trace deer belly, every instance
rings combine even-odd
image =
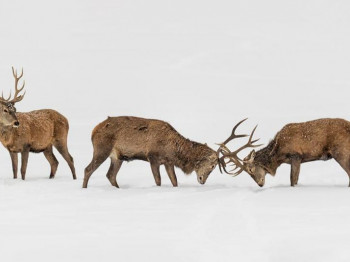
[[[51,136],[49,136],[43,135],[42,137],[38,137],[38,136],[33,138],[33,136],[30,145],[30,150],[34,152],[40,152],[44,150],[49,147],[52,143],[52,139]]]
[[[125,161],[140,160],[147,161],[147,157],[145,153],[143,152],[134,151],[128,150],[123,150],[113,149],[110,155],[113,159],[114,158]]]
[[[33,152],[41,152],[43,151],[51,145],[51,143],[38,142],[35,142],[35,141],[30,144],[30,151]]]
[[[142,152],[124,152],[119,154],[119,159],[125,161],[139,160],[148,161],[148,159],[146,155]]]

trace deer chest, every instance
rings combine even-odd
[[[9,145],[7,146],[6,146],[9,151],[15,153],[21,152],[23,148],[15,145]]]

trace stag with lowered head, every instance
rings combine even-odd
[[[29,156],[29,152],[43,152],[51,167],[50,178],[54,178],[58,166],[58,162],[52,150],[53,146],[55,147],[67,162],[72,172],[74,180],[76,177],[73,159],[68,151],[67,142],[67,138],[69,126],[66,118],[58,112],[49,109],[37,110],[25,113],[17,113],[14,105],[23,99],[24,95],[18,95],[24,89],[25,81],[19,89],[18,84],[23,75],[23,68],[19,77],[17,71],[12,68],[13,75],[15,79],[15,94],[11,100],[11,93],[8,98],[0,97],[0,141],[9,152],[12,159],[13,177],[17,179],[18,153],[21,153],[21,176],[24,181]]]
[[[185,138],[180,134],[169,124],[163,121],[152,119],[147,119],[135,117],[124,116],[122,117],[109,117],[95,127],[92,133],[93,157],[90,163],[85,169],[83,188],[87,187],[89,179],[93,172],[109,157],[111,160],[110,167],[106,175],[112,186],[118,187],[116,177],[123,161],[140,160],[148,161],[150,163],[152,172],[157,186],[161,186],[161,180],[159,168],[163,164],[173,186],[177,187],[177,180],[174,167],[179,167],[184,173],[189,174],[195,171],[197,175],[197,179],[200,184],[204,184],[210,174],[218,164],[222,167],[222,163],[218,161],[218,157],[217,152],[211,149],[205,144],[198,143]],[[240,123],[233,128],[235,130]]]
[[[350,122],[343,119],[336,119],[326,118],[300,123],[292,123],[285,126],[278,132],[273,140],[264,148],[256,152],[252,150],[249,155],[242,160],[237,156],[238,150],[234,152],[230,152],[225,146],[221,146],[222,159],[229,159],[239,171],[235,173],[231,172],[226,172],[233,175],[237,175],[243,171],[247,172],[255,181],[260,187],[264,186],[265,180],[265,175],[268,173],[274,176],[278,167],[283,163],[287,163],[291,165],[290,182],[292,187],[297,185],[300,171],[300,166],[302,163],[319,160],[329,160],[334,158],[341,167],[343,168],[350,178]]]

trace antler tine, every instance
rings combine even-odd
[[[15,92],[14,98],[16,98],[19,93],[23,90],[25,85],[25,81],[23,81],[22,87],[18,89],[16,85],[15,89],[16,87]]]
[[[223,161],[225,164],[223,167],[223,169],[225,172],[226,173],[233,176],[236,176],[243,172],[245,170],[244,165],[240,163],[240,161],[236,159],[230,158],[230,160],[226,163]],[[232,162],[234,167],[231,171],[227,171],[226,168],[226,164]],[[234,172],[232,172],[236,170],[239,169],[238,171]]]
[[[235,176],[233,177],[237,176],[242,173],[245,169],[242,168],[236,172],[232,174],[231,172],[230,175]]]
[[[23,75],[23,69],[22,67],[21,74],[18,78],[17,72],[18,71],[13,68],[15,67],[12,67],[13,76],[17,79],[19,80]]]
[[[18,78],[20,79],[23,75],[23,68],[22,66],[21,73],[21,74]]]
[[[232,140],[236,138],[246,137],[248,135],[236,135],[235,132],[238,126],[242,123],[248,119],[249,118],[246,118],[242,120],[237,123],[233,128],[230,136],[222,143],[218,144],[220,146],[217,151],[218,156],[220,152],[223,147],[229,151],[227,152],[230,152],[227,147],[225,147],[226,144]]]
[[[254,145],[255,142],[259,141],[259,139],[256,139],[252,141],[253,136],[258,125],[256,125],[252,132],[251,133],[251,134],[247,143],[239,148],[235,151],[229,154],[238,158],[237,155],[239,152],[246,148],[251,147],[256,147],[261,146],[261,144],[257,145]]]
[[[223,158],[218,158],[219,168],[220,173],[222,173],[222,169],[226,172],[225,166],[226,168],[226,163],[225,163]]]
[[[3,101],[8,102],[10,100],[11,96],[11,91],[9,97],[7,98],[8,99],[4,98],[3,91],[2,92],[2,97],[0,99]]]
[[[245,170],[244,165],[242,165],[240,161],[237,159],[233,159],[232,163],[233,162],[235,166],[235,167],[232,171],[236,170],[238,167],[239,169],[237,172],[233,173],[230,172],[229,174],[235,176],[239,175],[241,172]]]
[[[235,132],[239,125],[241,124],[249,118],[246,118],[240,121],[233,127],[230,137],[225,140],[226,141],[221,144],[225,145],[226,144],[232,140],[236,138],[239,138],[249,136],[247,135],[236,135]]]

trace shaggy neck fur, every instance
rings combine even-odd
[[[174,146],[175,144],[176,159],[175,166],[180,168],[185,174],[189,174],[193,172],[196,168],[199,163],[207,157],[216,153],[212,149],[205,145],[190,140],[179,136],[175,141]]]
[[[263,168],[269,173],[274,176],[278,167],[281,163],[278,163],[277,159],[275,158],[277,157],[276,150],[276,142],[274,138],[265,148],[264,148],[256,152],[256,157],[255,155],[254,162],[255,162]]]

